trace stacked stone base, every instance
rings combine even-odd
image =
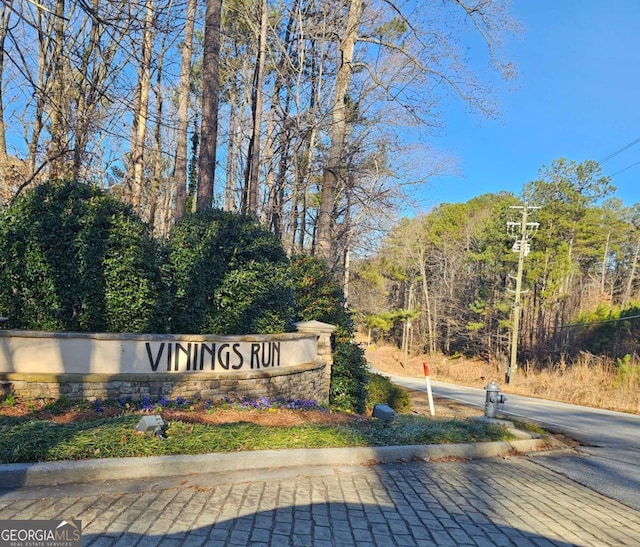
[[[328,393],[326,384],[327,366],[326,362],[316,362],[274,371],[263,371],[228,374],[194,372],[182,375],[155,373],[151,375],[124,374],[116,375],[86,374],[38,374],[0,373],[0,400],[10,393],[24,401],[56,399],[64,397],[71,401],[112,399],[129,396],[134,400],[141,400],[144,396],[156,400],[161,398],[210,399],[249,397],[259,397],[312,400],[327,403]]]

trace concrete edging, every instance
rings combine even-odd
[[[1,488],[14,488],[32,486],[49,486],[90,483],[111,480],[153,479],[174,476],[294,467],[369,465],[379,463],[419,460],[429,461],[449,457],[471,459],[494,457],[514,452],[523,453],[542,449],[548,446],[548,442],[542,439],[527,439],[522,440],[466,444],[423,445],[284,450],[266,450],[231,453],[216,453],[188,456],[161,456],[142,458],[119,458],[22,464],[0,464]]]

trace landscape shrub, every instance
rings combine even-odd
[[[59,181],[42,184],[28,191],[0,213],[0,313],[9,317],[9,326],[14,328],[87,332],[161,332],[165,330],[165,293],[158,258],[158,246],[145,225],[130,208],[94,186],[70,181]]]
[[[372,409],[375,404],[379,403],[383,403],[387,404],[396,411],[401,413],[409,411],[411,406],[409,397],[407,393],[399,387],[392,383],[388,378],[376,373],[368,373],[367,396],[367,408]]]
[[[289,261],[279,240],[251,218],[213,209],[188,215],[172,228],[163,250],[131,208],[94,186],[73,182],[49,182],[31,189],[0,214],[0,314],[10,317],[10,328],[88,332],[153,332],[235,334],[287,332],[293,329],[293,320],[317,320],[337,326],[332,339],[334,361],[329,400],[335,408],[361,413],[366,410],[368,373],[363,349],[352,341],[354,322],[346,309],[341,288],[322,260],[301,255]]]
[[[362,413],[366,410],[367,394],[366,389],[368,377],[367,372],[367,365],[363,349],[352,340],[354,325],[351,315],[344,306],[344,298],[341,288],[324,262],[318,258],[307,256],[297,256],[292,259],[290,269],[295,294],[297,319],[303,321],[316,320],[335,325],[336,329],[332,337],[333,362],[330,389],[330,404],[336,408],[353,412]]]
[[[171,309],[170,326],[173,333],[191,333],[234,334],[286,332],[292,330],[294,307],[293,293],[289,276],[289,261],[281,244],[273,234],[261,228],[254,219],[216,209],[196,212],[185,217],[173,227],[168,237],[166,273],[167,283],[170,287]]]
[[[367,385],[368,381],[367,366],[363,348],[359,345],[349,340],[334,337],[333,350],[333,362],[330,389],[330,404],[339,409],[363,414],[366,410],[367,398]]]
[[[324,261],[316,257],[305,255],[292,256],[290,269],[296,304],[296,312],[299,320],[316,320],[335,325],[342,331],[351,333],[354,328],[354,323],[344,304],[344,296],[340,286]]]

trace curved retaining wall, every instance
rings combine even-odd
[[[12,392],[26,400],[57,398],[63,395],[71,400],[88,399],[103,399],[127,396],[137,399],[148,396],[154,399],[163,397],[175,398],[179,396],[186,398],[256,397],[312,399],[321,402],[328,402],[332,360],[330,338],[335,327],[316,321],[297,323],[298,332],[272,335],[219,336],[203,335],[175,335],[88,333],[68,333],[7,330],[0,332],[0,397]]]

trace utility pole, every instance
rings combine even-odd
[[[536,210],[541,207],[536,207],[530,206],[526,203],[522,206],[512,206],[511,209],[520,209],[522,213],[521,222],[507,222],[507,232],[516,238],[511,251],[518,253],[518,266],[514,298],[513,315],[513,322],[510,360],[505,377],[505,383],[509,385],[512,373],[517,369],[517,357],[519,330],[519,324],[521,313],[521,308],[520,299],[523,292],[522,287],[522,282],[524,259],[530,252],[530,245],[529,240],[537,231],[539,227],[539,223],[535,222],[528,222],[528,215],[530,210]]]

